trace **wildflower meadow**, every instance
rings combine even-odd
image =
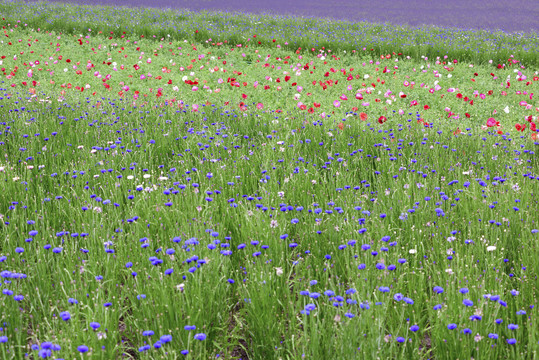
[[[539,38],[536,33],[520,34],[428,28],[207,12],[82,6],[2,1],[0,52],[0,359],[533,359],[539,356],[538,296],[539,250],[539,133]]]

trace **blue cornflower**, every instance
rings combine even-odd
[[[406,303],[410,305],[413,305],[414,303],[413,299],[406,297],[405,298],[404,296],[403,301]]]
[[[433,293],[434,292],[438,294],[440,294],[444,292],[444,289],[443,288],[439,286],[435,286],[433,289]]]
[[[207,335],[203,333],[199,333],[194,335],[194,339],[197,340],[202,341],[206,339]]]
[[[167,343],[172,341],[172,335],[164,335],[160,337],[160,342],[163,343]]]
[[[71,319],[71,314],[67,311],[60,313],[60,317],[61,317],[63,321],[67,321]]]

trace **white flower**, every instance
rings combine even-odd
[[[504,112],[506,113],[509,113],[510,111],[509,106],[507,106],[504,108]]]
[[[496,250],[496,246],[487,246],[487,251],[490,252],[494,251]]]
[[[128,174],[127,179],[130,180],[134,179],[134,176],[133,175],[129,175]]]
[[[145,179],[147,179],[151,177],[151,175],[149,174],[144,174],[143,177]]]
[[[157,179],[160,181],[164,181],[168,180],[168,177],[161,176]]]
[[[277,268],[274,268],[276,272],[277,277],[278,276],[281,276],[283,273],[283,269],[279,267],[275,267]]]
[[[409,252],[411,254],[416,254],[417,252],[417,250],[415,249],[410,249]]]

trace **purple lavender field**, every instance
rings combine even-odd
[[[463,0],[440,1],[420,0],[384,0],[376,1],[354,0],[298,0],[294,1],[280,0],[229,0],[225,1],[215,0],[199,0],[195,1],[181,0],[162,0],[149,2],[141,0],[85,0],[76,1],[54,0],[52,1],[78,4],[141,7],[148,7],[180,9],[187,9],[193,11],[215,11],[238,12],[257,14],[271,14],[283,16],[316,17],[357,22],[364,21],[379,23],[389,22],[393,24],[414,26],[431,25],[442,27],[452,27],[469,30],[476,29],[482,29],[494,31],[500,30],[511,33],[518,32],[539,32],[539,0],[519,0],[510,2],[481,0],[472,2]]]

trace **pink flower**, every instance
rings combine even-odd
[[[337,100],[336,99],[333,103],[334,106],[336,107],[340,107],[340,102]]]
[[[500,124],[493,118],[488,118],[487,123],[487,127],[493,127],[498,125],[496,124]]]
[[[256,105],[257,109],[263,109],[263,107],[264,107],[262,103],[259,103]]]
[[[340,99],[343,100],[348,100],[347,96],[344,94],[340,96]]]

